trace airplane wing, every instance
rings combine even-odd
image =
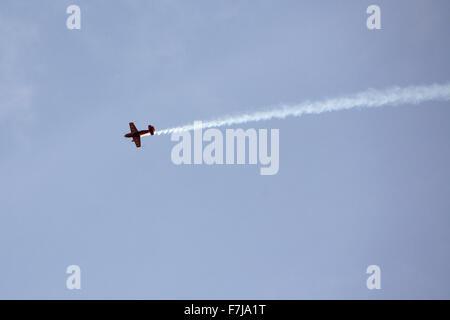
[[[138,146],[138,149],[141,145],[141,143],[140,136],[135,136],[137,137],[133,137],[133,141],[135,142],[137,148]]]
[[[130,122],[129,124],[131,133],[137,132],[137,130],[133,122]]]
[[[140,136],[136,136],[138,137],[133,137],[133,141],[135,142],[137,148],[138,146],[138,149],[141,145],[141,141]]]

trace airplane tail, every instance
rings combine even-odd
[[[149,131],[151,135],[154,135],[155,129],[153,126],[149,125],[148,128]]]

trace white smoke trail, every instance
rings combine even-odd
[[[450,100],[450,83],[446,84],[436,84],[424,86],[395,87],[384,90],[376,90],[372,89],[356,94],[350,96],[337,98],[314,102],[306,102],[295,105],[282,105],[274,109],[270,110],[241,114],[220,118],[216,120],[206,121],[202,123],[202,128],[219,127],[245,123],[253,121],[259,121],[273,119],[283,119],[289,116],[299,117],[305,114],[319,114],[324,112],[344,110],[355,108],[361,108],[380,107],[389,105],[393,106],[403,104],[416,104],[427,101],[440,100]],[[176,132],[194,130],[193,124],[183,126],[174,127],[156,131],[155,135],[170,134]]]

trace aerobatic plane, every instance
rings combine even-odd
[[[155,131],[155,129],[154,127],[150,125],[148,126],[148,130],[144,130],[138,131],[135,126],[133,122],[130,122],[129,124],[131,132],[126,134],[125,135],[126,138],[132,138],[134,143],[135,143],[138,148],[141,146],[141,141],[140,137],[146,135],[151,134],[149,135],[154,135]]]

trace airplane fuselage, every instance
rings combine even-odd
[[[133,133],[131,132],[124,135],[124,137],[128,138],[132,138],[145,135],[150,134],[151,134],[150,130],[140,130],[142,131],[138,131]]]

